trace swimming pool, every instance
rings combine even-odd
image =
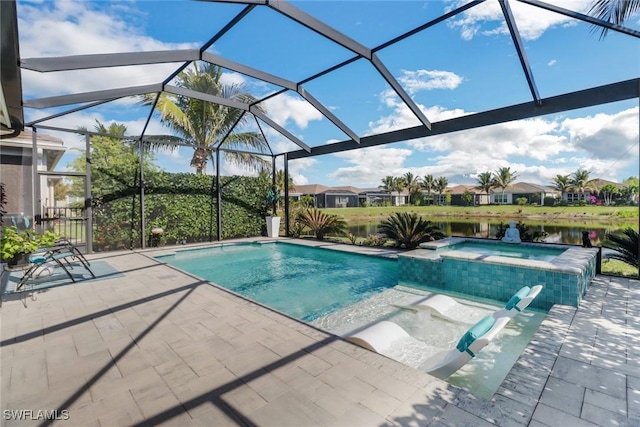
[[[170,255],[159,256],[158,259],[224,287],[245,297],[340,336],[345,336],[359,327],[381,320],[390,320],[405,329],[413,338],[405,344],[395,347],[386,356],[419,370],[427,352],[435,347],[445,350],[451,349],[471,325],[451,323],[431,316],[427,313],[415,313],[397,306],[408,305],[432,293],[422,287],[412,287],[412,283],[398,282],[398,264],[397,260],[280,242],[269,243],[230,244],[193,250],[182,250]],[[545,317],[544,313],[527,310],[509,323],[498,339],[491,342],[476,358],[446,380],[480,397],[491,398]],[[473,301],[457,296],[458,301],[468,304],[470,317],[481,318],[501,308],[497,303],[475,297]]]
[[[565,252],[566,248],[560,249],[556,248],[540,247],[529,245],[517,245],[505,243],[493,242],[477,242],[468,240],[440,249],[443,250],[449,250],[464,251],[476,253],[483,255],[489,255],[502,256],[514,258],[535,260],[550,261]]]
[[[174,254],[158,257],[162,261],[217,284],[246,297],[301,320],[308,322],[350,305],[397,284],[397,260],[369,256],[279,242],[275,243],[236,244],[192,250],[178,251]]]

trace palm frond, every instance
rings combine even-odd
[[[344,234],[346,227],[346,222],[336,215],[329,215],[315,208],[311,208],[300,212],[297,219],[299,223],[309,228],[318,240],[322,240],[326,234],[332,233],[341,235]]]
[[[378,230],[387,237],[395,241],[397,247],[403,247],[407,249],[414,249],[421,243],[441,239],[445,237],[444,233],[436,226],[429,221],[419,217],[416,213],[400,212],[396,212],[380,224]]]
[[[630,17],[640,10],[640,0],[596,0],[592,5],[588,13],[589,15],[606,22],[617,25],[621,25]],[[602,39],[608,34],[608,28],[595,25],[593,28],[594,31],[600,30],[600,39]]]
[[[607,234],[602,246],[616,251],[609,256],[609,258],[618,260],[639,268],[640,268],[640,257],[639,252],[640,244],[638,234],[638,232],[631,228],[627,228],[623,230],[622,234]]]

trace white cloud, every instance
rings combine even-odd
[[[486,35],[509,34],[499,2],[498,1],[485,2],[466,11],[452,20],[448,25],[459,30],[462,38],[468,41],[478,34]],[[552,28],[574,24],[575,20],[564,15],[547,11],[543,9],[517,2],[509,2],[521,37],[526,40],[534,40],[538,38],[546,31]],[[591,3],[581,0],[556,0],[547,2],[554,3],[563,8],[583,13],[588,11]],[[459,7],[468,1],[458,0],[451,8]]]
[[[36,4],[23,2],[19,7],[20,54],[24,58],[77,55],[104,53],[181,49],[198,47],[194,44],[180,43],[164,43],[143,34],[135,24],[121,19],[122,11],[110,15],[105,11],[91,8],[92,2],[55,1]],[[99,69],[44,73],[23,71],[23,86],[26,98],[43,97],[67,93],[74,93],[140,85],[161,82],[176,68],[178,64],[156,64],[145,66],[119,67]],[[140,12],[128,7],[126,16],[130,19]],[[107,7],[109,3],[101,3]]]
[[[384,106],[392,108],[392,112],[389,114],[369,123],[369,130],[364,134],[369,135],[379,133],[389,132],[395,130],[418,126],[421,124],[410,109],[400,99],[392,89],[387,89],[378,95]],[[431,122],[441,121],[464,115],[469,114],[460,109],[447,110],[439,106],[426,107],[420,104],[417,105]]]
[[[562,123],[562,129],[568,132],[572,143],[577,147],[591,154],[596,158],[611,160],[618,159],[622,161],[628,160],[634,156],[624,157],[632,147],[637,147],[639,137],[638,124],[639,107],[634,107],[615,114],[601,114],[573,119],[565,119]]]
[[[284,93],[274,97],[270,98],[263,103],[269,117],[284,128],[292,120],[299,129],[305,129],[310,121],[315,120],[320,120],[324,117],[319,111],[305,100]]]
[[[220,77],[220,82],[225,85],[233,85],[242,86],[247,84],[247,80],[242,74],[235,72],[229,72],[227,73],[222,73]]]
[[[522,120],[467,130],[410,141],[408,145],[423,151],[461,151],[473,155],[487,152],[497,159],[506,159],[512,156],[525,156],[536,161],[545,161],[564,151],[573,151],[574,147],[569,143],[566,136],[559,134],[561,124],[540,118]]]
[[[309,183],[308,179],[303,172],[311,170],[317,163],[317,159],[308,158],[304,158],[300,159],[293,160],[289,162],[289,176],[293,179],[294,183],[298,185],[304,185]]]
[[[550,66],[551,66],[555,65],[557,61],[554,59],[552,60],[550,60],[547,65]]]
[[[354,165],[340,168],[327,175],[345,185],[354,185],[354,183],[364,183],[377,186],[381,178],[387,175],[392,175],[397,176],[403,173],[403,165],[407,158],[411,157],[412,151],[404,148],[394,148],[371,147],[337,153],[333,155]]]
[[[455,73],[448,71],[419,69],[414,71],[402,70],[402,74],[397,79],[410,94],[414,94],[420,91],[426,90],[443,89],[455,89],[461,84],[463,79]]]

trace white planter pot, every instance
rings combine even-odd
[[[279,236],[280,224],[281,218],[276,216],[267,216],[266,218],[267,230],[267,236],[273,238],[273,237],[277,237]]]

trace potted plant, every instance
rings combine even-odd
[[[267,232],[267,236],[272,238],[274,237],[278,237],[279,235],[280,224],[281,218],[277,216],[277,204],[279,200],[279,192],[278,187],[272,186],[266,197],[267,204],[266,215]]]
[[[41,235],[30,230],[19,231],[14,225],[3,229],[0,241],[0,254],[3,260],[8,263],[9,267],[14,267],[28,264],[30,254],[40,248],[53,246],[59,238],[59,235],[49,230],[46,231]]]
[[[0,254],[5,262],[11,267],[27,264],[29,256],[32,252],[38,249],[39,245],[37,236],[29,230],[20,231],[16,226],[10,226],[3,229],[2,236],[0,240]]]

